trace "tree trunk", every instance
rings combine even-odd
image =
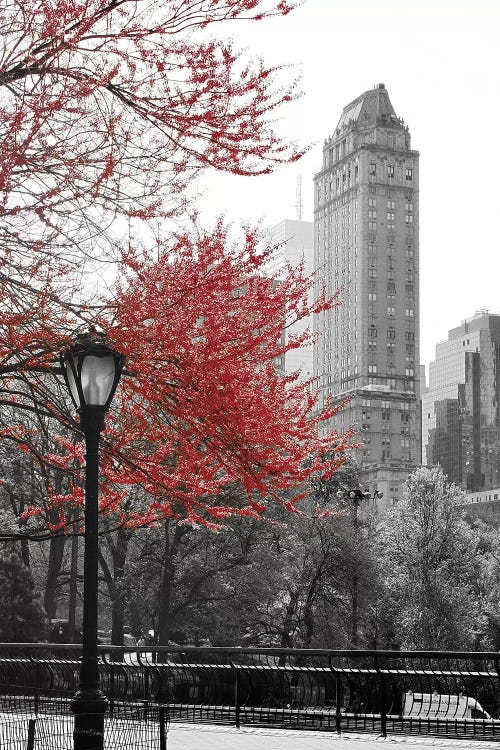
[[[159,633],[158,634],[158,645],[168,645],[170,634],[173,628],[172,615],[172,603],[174,590],[176,557],[181,540],[186,532],[186,528],[175,525],[173,534],[171,534],[170,525],[169,521],[167,520],[164,527],[164,552],[163,565],[158,612]]]
[[[48,619],[56,619],[57,615],[57,610],[58,596],[60,587],[59,576],[60,578],[66,540],[66,536],[62,535],[55,535],[50,538],[48,566],[47,573],[44,596],[44,606]]]
[[[113,535],[107,535],[106,540],[111,556],[112,566],[111,570],[104,555],[99,551],[99,558],[101,567],[108,590],[112,606],[111,641],[113,645],[123,646],[124,642],[125,609],[127,597],[124,589],[125,567],[130,536],[130,532],[119,528]]]
[[[356,649],[358,645],[359,626],[358,625],[358,601],[359,579],[358,575],[354,574],[352,578],[352,606],[351,639],[351,648]]]
[[[280,648],[292,648],[293,644],[293,632],[292,628],[293,622],[293,617],[296,611],[299,594],[298,592],[290,592],[290,599],[285,612],[285,617],[283,622],[280,646]]]

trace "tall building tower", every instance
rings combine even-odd
[[[435,361],[429,364],[429,387],[422,399],[422,430],[423,460],[426,465],[440,465],[450,480],[471,493],[500,487],[500,315],[491,315],[484,310],[448,332],[448,340],[437,344]]]
[[[305,274],[310,276],[313,271],[313,223],[300,220],[291,220],[287,219],[272,227],[269,234],[269,241],[276,249],[266,268],[267,275],[272,276],[278,284],[288,266],[296,267],[303,263]],[[290,374],[298,371],[302,379],[313,378],[313,348],[311,344],[310,346],[289,350],[276,365],[283,373]],[[291,336],[301,335],[306,329],[313,330],[313,322],[310,315],[292,324],[284,330],[283,335],[285,341]],[[311,289],[309,302],[312,302],[313,293]]]
[[[350,403],[331,423],[332,428],[357,427],[363,448],[353,453],[360,466],[362,481],[370,491],[377,489],[385,494],[377,506],[382,510],[400,499],[402,482],[420,463],[418,241],[418,152],[411,149],[409,130],[401,118],[397,117],[384,84],[379,84],[346,106],[334,132],[324,143],[322,168],[315,177],[314,266],[319,282],[324,284],[329,294],[341,289],[341,306],[316,316],[315,327],[318,337],[314,357],[314,372],[317,377],[323,403],[332,398],[336,402],[351,395]]]

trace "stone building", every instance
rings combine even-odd
[[[400,498],[403,480],[421,463],[419,394],[419,338],[418,151],[412,150],[409,129],[395,112],[384,84],[379,84],[346,106],[332,135],[324,141],[322,167],[315,177],[314,244],[314,269],[330,294],[341,289],[341,306],[316,316],[315,329],[319,335],[314,354],[314,371],[321,389],[323,403],[330,398],[339,401],[350,395],[351,401],[328,427],[344,429],[354,423],[364,447],[355,453],[366,490],[384,492],[378,508],[384,509]]]

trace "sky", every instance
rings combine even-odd
[[[224,212],[229,221],[256,220],[272,226],[286,218],[297,218],[296,191],[299,174],[302,182],[303,220],[313,221],[313,176],[320,169],[323,140],[333,132],[344,107],[362,93],[384,82],[397,115],[409,126],[413,149],[420,151],[420,237],[421,363],[426,365],[434,356],[436,342],[447,339],[447,332],[482,308],[500,314],[500,250],[496,224],[500,216],[500,4],[497,0],[322,0],[309,0],[284,18],[249,23],[240,22],[227,25],[228,34],[251,55],[261,56],[266,63],[293,65],[290,74],[301,73],[302,98],[281,108],[278,132],[312,148],[298,163],[281,167],[270,176],[245,178],[216,173],[205,176],[199,183],[203,214],[210,219]]]

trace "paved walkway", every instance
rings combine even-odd
[[[474,748],[474,750],[499,749],[499,742],[464,740],[452,740],[438,738],[408,737],[396,735],[385,738],[372,735],[346,734],[340,736],[335,733],[323,732],[290,731],[277,729],[261,729],[243,728],[239,730],[226,727],[171,723],[167,738],[167,750],[326,750],[331,747],[335,750],[396,750],[395,745],[404,746],[399,750],[429,750],[434,747],[443,750],[459,750],[465,748]]]

